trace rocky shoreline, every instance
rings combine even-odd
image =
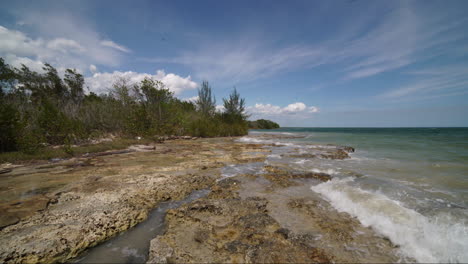
[[[394,262],[399,260],[393,245],[386,239],[377,235],[370,229],[361,226],[358,221],[345,214],[334,211],[329,204],[309,189],[310,185],[329,180],[331,176],[326,174],[296,171],[284,166],[264,165],[261,174],[244,174],[229,178],[221,177],[221,169],[228,165],[258,163],[263,163],[275,144],[260,144],[240,143],[231,138],[213,138],[215,139],[174,140],[148,147],[133,148],[132,152],[115,155],[93,156],[45,164],[17,167],[1,175],[3,184],[0,190],[0,207],[2,211],[0,238],[0,261],[4,263],[45,263],[64,262],[77,256],[84,251],[132,227],[146,219],[149,211],[165,200],[181,200],[194,190],[211,189],[210,195],[167,212],[166,220],[167,228],[165,234],[152,240],[147,263],[175,262]],[[355,149],[342,147],[314,149],[314,153],[290,153],[284,155],[302,155],[306,158],[335,159],[345,159]]]

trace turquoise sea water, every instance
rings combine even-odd
[[[303,170],[326,172],[334,176],[332,181],[311,186],[311,190],[320,194],[334,206],[337,210],[347,212],[360,220],[363,225],[370,226],[379,233],[389,238],[400,247],[401,254],[414,258],[420,262],[468,262],[468,128],[284,128],[272,131],[250,130],[250,136],[262,133],[278,133],[286,135],[300,135],[304,138],[274,140],[283,145],[276,152],[286,151],[293,148],[307,150],[307,146],[332,144],[350,146],[356,149],[349,159],[343,161],[320,159],[285,159],[273,153],[267,162],[287,162]],[[247,136],[240,141],[255,142],[256,138]]]

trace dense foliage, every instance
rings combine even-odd
[[[92,138],[111,133],[126,137],[142,136],[147,138],[158,137],[164,135],[185,135],[206,137],[243,135],[247,133],[248,125],[246,119],[244,102],[235,89],[229,99],[223,99],[227,112],[216,112],[215,100],[208,82],[203,82],[199,94],[199,100],[195,103],[180,100],[160,81],[148,79],[136,84],[129,83],[127,79],[120,79],[109,85],[110,92],[106,94],[84,93],[85,82],[83,76],[75,70],[67,69],[62,78],[55,68],[48,64],[44,66],[42,73],[32,71],[24,65],[19,69],[9,66],[0,57],[0,152],[20,150],[32,153],[42,146],[50,144],[68,145],[87,141]]]
[[[279,124],[276,123],[272,121],[263,119],[258,119],[260,120],[252,121],[248,121],[248,125],[250,129],[275,129],[280,127]]]

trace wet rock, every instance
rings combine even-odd
[[[218,182],[217,185],[222,188],[231,188],[235,186],[240,184],[240,181],[232,178],[225,178],[227,179],[223,179]]]
[[[238,193],[235,191],[238,190],[240,186],[240,181],[232,178],[227,178],[225,179],[219,180],[211,189],[211,191],[209,195],[209,197],[218,199],[237,198],[238,198]]]
[[[312,159],[318,157],[316,156],[318,155],[309,153],[306,153],[302,154],[287,154],[281,155],[284,157],[297,158]]]
[[[10,168],[0,168],[0,174],[2,174],[7,173],[12,171],[12,169]]]
[[[215,262],[230,263],[234,262],[253,263],[317,262],[328,262],[332,260],[331,256],[324,254],[320,249],[313,247],[299,239],[293,240],[289,239],[289,230],[282,228],[275,219],[268,214],[267,206],[268,202],[265,198],[257,197],[251,197],[244,199],[219,199],[207,197],[183,206],[167,214],[166,219],[168,228],[166,233],[154,240],[170,245],[172,250],[171,259],[176,262]],[[161,259],[160,253],[155,252],[151,258]],[[186,239],[190,236],[194,239]]]
[[[341,160],[345,159],[350,158],[349,153],[352,153],[356,150],[352,147],[348,146],[337,146],[332,145],[325,147],[321,146],[313,147],[309,148],[306,153],[296,153],[298,154],[293,153],[283,154],[283,157],[295,158],[312,159],[318,158],[327,159],[334,159]],[[298,149],[295,151],[300,152],[305,151]]]
[[[0,228],[1,228],[18,223],[22,219],[27,218],[39,211],[46,209],[49,203],[50,198],[43,195],[36,195],[29,198],[20,200],[12,201],[8,204],[0,204],[0,210],[2,213],[0,219]]]
[[[207,240],[209,236],[207,232],[203,230],[199,230],[195,232],[194,236],[194,240],[199,243],[202,243]]]
[[[0,215],[0,229],[4,228],[4,227],[18,223],[20,220],[20,218],[13,214],[9,214],[4,212]]]
[[[355,149],[353,147],[347,146],[341,147],[344,148],[342,149],[349,153],[351,153],[355,152]]]
[[[288,229],[284,228],[280,228],[274,232],[280,234],[283,238],[287,239],[289,237],[290,231]]]
[[[302,211],[315,219],[315,224],[317,225],[330,236],[334,238],[335,240],[344,242],[348,242],[354,239],[353,235],[354,231],[353,226],[359,225],[355,219],[350,218],[345,214],[343,212],[343,217],[336,217],[336,214],[334,217],[324,218],[318,216],[322,211],[323,205],[319,204],[315,200],[296,199],[292,199],[287,203],[288,207],[293,209]],[[304,241],[305,238],[310,239],[310,237],[304,237],[299,240]]]
[[[147,264],[158,263],[171,263],[171,259],[174,252],[174,250],[169,246],[168,245],[157,238],[151,241],[150,245],[149,254],[149,258],[147,262],[146,261]]]
[[[331,176],[325,173],[307,172],[295,171],[288,169],[268,165],[263,168],[266,172],[262,176],[270,181],[276,185],[282,187],[288,187],[293,186],[298,184],[291,180],[298,179],[315,179],[324,182],[331,180]]]
[[[276,223],[276,222],[272,217],[265,213],[256,213],[254,214],[250,214],[240,217],[238,221],[239,225],[243,227],[243,228],[247,228],[259,230],[263,228],[267,227]]]
[[[350,157],[346,151],[342,149],[337,149],[337,150],[324,154],[320,154],[320,157],[327,159],[335,159],[342,160]]]

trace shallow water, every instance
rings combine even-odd
[[[286,165],[294,169],[327,173],[335,177],[332,181],[312,186],[311,191],[316,192],[329,201],[334,208],[357,218],[364,226],[368,226],[400,246],[400,253],[421,262],[468,262],[468,172],[468,128],[330,128],[326,129],[296,128],[285,128],[270,133],[279,133],[285,135],[299,135],[303,138],[292,138],[278,139],[257,137],[265,131],[251,131],[249,136],[241,138],[240,142],[276,144],[265,163],[273,165]],[[316,158],[291,158],[283,154],[292,153],[314,153],[316,147],[334,147],[327,144],[352,146],[356,148],[350,159],[342,160],[332,160]]]
[[[178,201],[173,201],[160,203],[158,207],[149,214],[148,219],[123,233],[95,247],[88,250],[71,263],[144,263],[147,261],[150,243],[150,241],[158,235],[163,234],[165,227],[164,220],[167,210],[175,208],[205,196],[209,193],[209,190],[198,190],[193,192],[185,199]]]

